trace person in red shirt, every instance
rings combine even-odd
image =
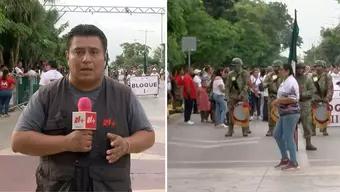
[[[9,116],[8,111],[9,107],[9,103],[12,96],[12,91],[14,87],[15,83],[15,81],[13,77],[9,75],[9,70],[6,68],[5,68],[1,77],[0,78],[0,116],[8,117]]]
[[[174,69],[172,83],[172,89],[174,97],[174,103],[173,107],[176,111],[181,112],[183,111],[182,105],[183,103],[183,85],[182,80],[184,73],[185,72],[181,69],[183,68],[176,68],[178,69]]]
[[[183,78],[183,89],[184,107],[184,120],[187,124],[192,125],[194,124],[194,122],[190,120],[193,107],[193,103],[196,98],[196,91],[194,83],[192,78],[193,72],[191,68],[187,68],[185,74]]]

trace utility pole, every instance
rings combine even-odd
[[[148,63],[146,62],[148,62],[147,57],[148,57],[147,52],[147,33],[150,32],[155,32],[153,31],[148,30],[144,29],[146,30],[140,30],[138,31],[143,31],[145,34],[144,50],[144,65],[143,69],[144,67],[143,71],[145,75],[147,72],[147,67]]]

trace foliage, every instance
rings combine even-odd
[[[164,60],[164,55],[162,56],[162,47],[155,48],[157,49],[153,51],[153,55],[154,56],[150,57],[149,53],[152,47],[146,46],[146,49],[144,45],[139,43],[130,43],[126,42],[122,44],[121,43],[122,50],[123,48],[123,53],[120,55],[116,56],[115,61],[110,63],[110,67],[113,69],[117,69],[122,68],[127,69],[136,68],[142,70],[144,65],[144,54],[146,50],[147,59],[147,67],[153,66],[157,66],[164,69],[165,65],[163,61],[162,63],[162,57],[163,57]]]
[[[328,65],[333,64],[340,64],[338,61],[339,60],[340,50],[340,25],[336,26],[338,27],[332,28],[325,28],[321,30],[321,42],[318,46],[314,47],[304,53],[306,53],[305,59],[304,57],[305,63],[310,63],[310,64],[314,63],[315,60],[321,60],[319,59],[325,60]]]
[[[181,50],[181,40],[183,36],[195,36],[197,39],[197,51],[192,53],[192,63],[199,67],[208,64],[216,67],[228,65],[233,57],[241,57],[247,66],[266,66],[271,64],[273,60],[280,58],[280,53],[289,47],[293,19],[288,13],[286,4],[276,2],[266,3],[259,0],[202,0],[173,0],[168,2],[168,63],[170,68],[174,66],[182,64],[187,60],[186,55]],[[299,36],[298,45],[302,44],[302,40]]]
[[[59,64],[65,65],[64,46],[65,41],[59,35],[68,25],[67,23],[63,24],[59,28],[55,28],[54,26],[58,19],[59,16],[56,10],[45,10],[38,0],[23,1],[19,0],[2,0],[0,3],[0,47],[4,49],[0,49],[0,61],[4,62],[7,66],[12,67],[20,60],[26,65],[33,65],[44,59],[53,59],[57,60]]]

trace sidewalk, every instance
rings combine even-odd
[[[235,135],[231,138],[225,138],[224,135],[227,130],[214,128],[213,124],[200,123],[199,115],[193,115],[191,119],[195,122],[195,126],[191,126],[184,124],[182,114],[177,114],[169,116],[168,125],[168,192],[172,192],[193,191],[198,192],[202,191],[231,192],[327,192],[340,191],[340,156],[338,150],[338,146],[340,146],[340,128],[329,128],[330,137],[323,137],[318,132],[318,136],[312,138],[313,143],[318,147],[318,151],[306,152],[304,139],[302,137],[301,127],[299,130],[299,150],[297,154],[301,169],[297,171],[285,171],[277,170],[273,167],[278,161],[280,157],[277,147],[273,138],[264,136],[267,130],[267,123],[260,121],[251,121],[251,127],[252,133],[246,138],[242,137],[241,129],[235,127]]]

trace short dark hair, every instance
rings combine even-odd
[[[105,35],[102,30],[101,30],[97,27],[94,25],[84,24],[80,24],[71,29],[67,36],[67,50],[69,50],[71,43],[72,40],[74,36],[97,36],[101,40],[104,51],[104,54],[107,50],[107,39]]]
[[[9,69],[5,68],[4,67],[3,73],[1,78],[3,79],[1,80],[6,80],[9,73]]]
[[[290,65],[292,64],[285,63],[282,67],[284,70],[289,71],[289,75],[294,75],[292,66]]]
[[[48,66],[49,64],[52,68],[56,69],[58,66],[57,62],[54,60],[49,60],[48,62]]]
[[[215,76],[222,76],[222,71],[223,73],[224,68],[219,68],[214,72]]]

